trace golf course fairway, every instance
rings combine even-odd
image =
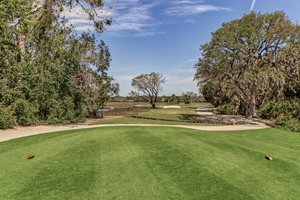
[[[50,133],[22,138],[0,143],[0,199],[101,199],[151,199],[156,200],[179,199],[300,199],[300,134],[274,129],[266,129],[249,131],[211,132],[200,131],[181,128],[163,127],[106,127],[98,128],[66,131]],[[265,159],[265,155],[272,155],[273,161]],[[26,159],[29,154],[35,155],[34,159]]]

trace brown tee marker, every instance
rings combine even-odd
[[[32,159],[36,156],[30,154],[28,156],[27,154],[27,159]]]

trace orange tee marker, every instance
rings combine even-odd
[[[27,159],[31,159],[34,158],[34,155],[29,154],[28,156],[27,154]]]

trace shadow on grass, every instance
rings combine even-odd
[[[179,119],[185,121],[194,122],[198,122],[199,120],[198,119],[198,115],[192,114],[180,114],[180,115]]]

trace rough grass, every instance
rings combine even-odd
[[[179,122],[168,121],[160,120],[156,120],[146,119],[136,118],[123,116],[121,117],[106,118],[100,119],[95,119],[88,123],[88,124],[92,125],[101,124],[149,124],[168,125],[183,125],[202,126],[219,126],[223,124],[219,124],[201,123],[197,123]]]
[[[150,104],[147,102],[109,102],[108,101],[107,106],[120,107],[140,106],[146,106],[150,107]],[[208,108],[214,107],[209,103],[200,103],[186,104],[180,103],[179,106],[186,107],[192,107],[196,109],[199,108]],[[156,105],[158,108],[162,108],[163,106],[167,106],[174,105],[172,104],[170,104],[158,102]],[[176,105],[177,106],[178,104],[173,104]]]
[[[175,104],[181,106],[181,108],[163,108],[163,106],[170,105],[165,103],[157,103],[157,109],[152,109],[145,107],[133,107],[139,105],[145,105],[143,106],[149,105],[145,102],[109,102],[108,105],[110,106],[114,106],[116,109],[105,113],[105,117],[118,116],[124,116],[124,118],[99,120],[96,124],[111,124],[115,123],[126,124],[130,123],[137,124],[135,123],[158,124],[165,124],[196,125],[207,125],[211,123],[202,123],[198,122],[198,116],[195,110],[198,108],[210,108],[213,106],[208,103],[181,104]],[[147,118],[145,119],[134,119],[130,116],[137,116]],[[174,122],[169,122],[169,120],[176,121]]]
[[[164,127],[110,127],[83,130],[58,132],[18,139],[6,142],[0,143],[0,199],[144,199],[299,199],[300,193],[300,134],[273,129],[237,132],[206,132],[184,129]],[[29,161],[25,158],[27,154],[35,154],[35,158]],[[269,161],[263,158],[267,154],[273,155],[273,161]]]
[[[142,112],[138,113],[139,116],[148,118],[157,119],[168,120],[189,121],[193,121],[197,120],[197,113],[194,111],[198,108],[207,108],[211,107],[211,104],[205,103],[198,103],[196,104],[180,104],[178,105],[182,107],[180,108],[163,108],[163,105],[161,105],[156,109],[152,109],[146,112]]]
[[[150,106],[150,104],[146,102],[109,102],[108,101],[107,106],[120,107],[126,107],[139,105]]]

